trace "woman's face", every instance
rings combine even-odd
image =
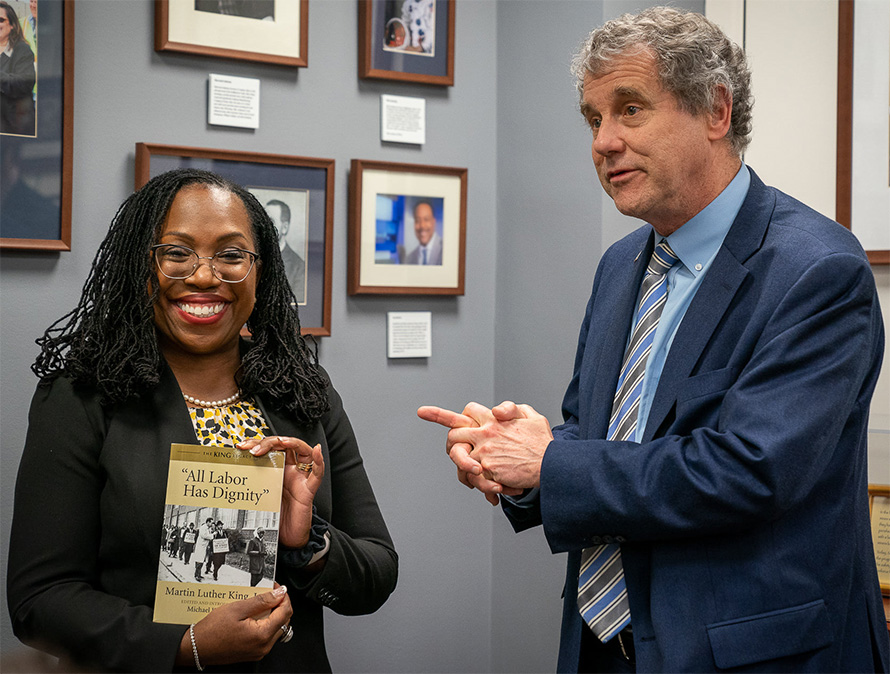
[[[216,278],[210,267],[210,260],[202,259],[194,273],[186,279],[169,279],[154,267],[160,290],[154,311],[161,349],[165,355],[175,352],[188,355],[212,355],[237,352],[240,331],[253,310],[259,269],[255,264],[245,280],[239,283],[226,283]],[[239,248],[256,252],[256,246],[247,210],[239,197],[219,187],[206,185],[191,185],[184,188],[176,195],[163,224],[158,243],[179,245],[194,249],[200,257],[209,257],[228,248]]]
[[[0,43],[7,43],[11,31],[11,27],[6,9],[0,6]]]

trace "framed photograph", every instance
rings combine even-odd
[[[454,85],[454,62],[455,0],[358,0],[359,20],[359,77],[367,79],[381,79],[449,86]]]
[[[401,294],[464,295],[467,183],[468,169],[358,160],[351,160],[350,184],[348,294]]]
[[[890,596],[890,485],[880,485],[870,484],[868,488],[869,494],[869,504],[873,542],[880,585],[882,592],[885,596]]]
[[[135,181],[137,189],[158,174],[177,168],[199,168],[217,173],[243,186],[259,200],[277,227],[284,266],[298,305],[303,335],[327,336],[331,334],[331,305],[334,167],[334,160],[291,156],[137,143]]]
[[[0,248],[11,249],[58,251],[70,250],[74,76],[74,0],[8,0],[9,9],[1,8],[0,12],[10,29],[10,55],[0,78],[0,176]]]
[[[180,52],[289,66],[304,67],[308,65],[308,0],[155,0],[155,50]]]
[[[887,215],[890,205],[890,86],[890,4],[878,2],[859,2],[847,0],[839,2],[838,12],[837,201],[837,220],[855,233],[862,243],[872,264],[890,265],[890,230],[887,226]]]

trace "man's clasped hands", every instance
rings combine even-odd
[[[416,411],[420,418],[449,428],[445,450],[457,468],[458,480],[469,487],[478,489],[493,506],[499,503],[498,495],[519,496],[527,489],[539,486],[541,466],[545,450],[553,438],[549,421],[530,406],[506,401],[490,409],[481,404],[470,402],[461,413],[433,406],[422,406]]]

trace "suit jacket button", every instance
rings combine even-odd
[[[601,537],[597,536],[593,536],[590,540],[593,545],[601,545],[602,541]]]
[[[616,535],[615,540],[618,543],[622,543],[626,542],[626,538],[622,536],[617,536]]]
[[[611,544],[616,541],[614,540],[612,536],[607,535],[602,537],[603,542],[606,544]]]

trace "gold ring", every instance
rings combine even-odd
[[[289,625],[282,625],[280,628],[283,633],[279,639],[282,643],[286,643],[290,641],[293,636],[293,628]]]
[[[309,473],[312,472],[314,462],[310,462],[308,463],[297,463],[297,469],[303,472]]]

